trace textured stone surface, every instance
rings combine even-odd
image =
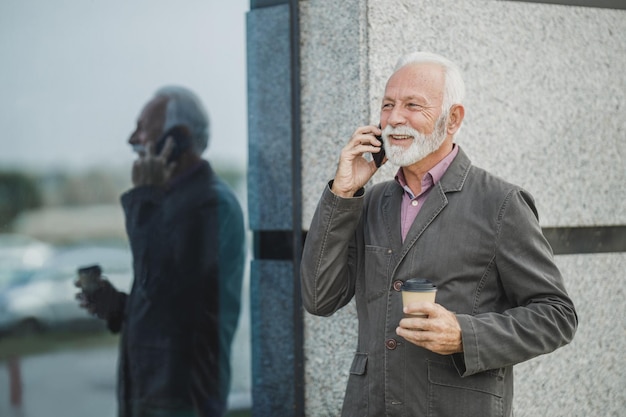
[[[579,317],[579,326],[576,336],[571,344],[550,354],[542,356],[516,366],[515,371],[516,379],[515,416],[520,417],[543,416],[623,416],[626,397],[623,387],[626,382],[626,370],[623,359],[626,348],[626,308],[624,302],[626,294],[623,278],[626,267],[626,253],[605,254],[556,256],[557,261],[576,306]]]
[[[319,0],[300,1],[303,162],[303,227],[307,229],[323,186],[334,174],[340,151],[358,125],[378,122],[379,105],[385,83],[399,55],[419,49],[435,51],[456,61],[464,72],[467,88],[466,119],[458,141],[476,164],[528,189],[536,199],[542,226],[579,226],[625,224],[626,178],[624,133],[626,129],[626,11],[504,1],[436,1],[380,0],[334,2]],[[571,346],[516,366],[515,416],[619,416],[624,402],[624,362],[619,353],[625,350],[623,287],[621,281],[626,265],[625,254],[565,255],[556,258],[580,314],[580,329]],[[305,371],[307,416],[336,416],[339,412],[352,356],[356,346],[356,317],[352,303],[331,318],[305,317]],[[374,182],[390,178],[397,169],[388,164],[375,175]],[[601,285],[599,304],[596,292],[588,292],[590,285]]]
[[[626,154],[626,116],[626,11],[503,1],[465,1],[461,3],[451,0],[428,2],[404,0],[369,0],[368,43],[370,75],[370,118],[376,117],[385,83],[398,56],[414,50],[429,50],[447,56],[459,64],[464,73],[467,88],[466,117],[458,140],[475,164],[524,187],[536,197],[542,226],[571,226],[626,223],[626,212],[623,208],[626,197],[626,187],[620,186],[626,176],[625,160]]]
[[[252,363],[253,387],[253,416],[288,416],[295,401],[294,378],[294,333],[292,313],[294,308],[293,299],[293,263],[288,261],[260,261],[254,260],[251,267],[250,305],[251,311]]]
[[[293,221],[291,198],[292,156],[291,80],[290,70],[289,9],[287,5],[252,10],[247,16],[248,101],[248,136],[249,140],[248,191],[249,221],[251,230],[291,230]]]
[[[365,40],[366,30],[365,2],[358,0],[337,1],[300,1],[301,51],[302,164],[303,190],[303,228],[308,229],[312,214],[323,187],[334,175],[340,151],[357,127],[367,122],[369,96],[367,88],[368,80],[366,61],[367,53]]]

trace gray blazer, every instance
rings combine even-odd
[[[303,305],[311,314],[329,316],[355,298],[358,317],[358,343],[351,369],[342,412],[342,416],[512,416],[513,365],[554,350],[570,342],[574,335],[578,321],[574,306],[565,289],[561,275],[554,262],[551,248],[542,233],[532,197],[525,191],[473,166],[461,149],[441,180],[435,184],[402,244],[400,230],[400,207],[403,189],[394,181],[378,184],[350,199],[337,197],[326,187],[317,208],[306,239],[301,267]],[[462,329],[464,353],[442,356],[416,346],[396,335],[395,330],[402,316],[400,283],[412,277],[428,278],[438,286],[437,303],[456,313]]]

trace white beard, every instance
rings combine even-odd
[[[439,148],[446,138],[446,133],[445,124],[446,126],[447,113],[443,113],[436,121],[434,131],[429,135],[425,135],[408,126],[401,126],[394,128],[388,124],[383,131],[383,139],[385,152],[387,157],[392,164],[402,167],[410,166],[424,158],[439,149]],[[413,140],[408,148],[398,145],[392,145],[389,141],[389,135],[408,135],[413,137]]]

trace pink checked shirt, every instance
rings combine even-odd
[[[401,206],[401,225],[402,241],[404,241],[409,230],[413,222],[420,210],[434,184],[440,180],[458,153],[458,146],[454,143],[453,149],[448,155],[427,172],[422,179],[420,195],[415,196],[407,184],[401,167],[396,174],[395,179],[404,189],[403,198]]]

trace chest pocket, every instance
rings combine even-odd
[[[366,245],[364,255],[364,270],[361,277],[357,278],[357,292],[360,286],[363,293],[368,303],[386,294],[389,288],[389,278],[392,260],[392,250],[388,248],[377,246]]]

